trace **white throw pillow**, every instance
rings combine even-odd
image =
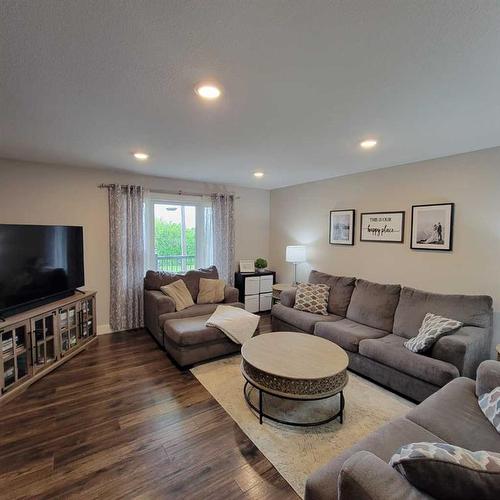
[[[427,313],[419,330],[418,335],[410,339],[404,343],[404,346],[412,352],[419,353],[426,351],[441,337],[454,331],[462,327],[463,323],[459,321],[447,318],[431,313]]]

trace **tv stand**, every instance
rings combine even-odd
[[[96,293],[79,291],[70,296],[6,318],[0,325],[0,404],[24,390],[30,385],[84,349],[96,339]]]

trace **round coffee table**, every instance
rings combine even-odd
[[[264,417],[283,424],[302,426],[322,425],[338,418],[342,424],[345,403],[343,392],[348,380],[347,370],[348,358],[344,350],[330,341],[313,335],[293,332],[274,332],[253,337],[243,345],[241,350],[242,358],[241,370],[245,379],[244,394],[246,401],[253,410],[258,413],[261,425]],[[263,406],[263,393],[269,394],[275,397],[291,400],[312,401],[330,398],[339,394],[340,400],[340,409],[326,419],[310,422],[297,422],[279,419],[265,412]],[[252,389],[248,390],[249,385],[259,391],[259,402],[258,407],[251,402],[249,395]]]

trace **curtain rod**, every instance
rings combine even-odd
[[[173,191],[157,190],[151,190],[151,192],[155,193],[173,195],[202,197],[211,196],[211,194],[191,192],[180,190]],[[97,186],[100,188],[108,188],[113,186],[115,184],[101,184]],[[241,198],[233,193],[223,193],[233,195],[236,199]],[[123,185],[125,187],[129,185]]]

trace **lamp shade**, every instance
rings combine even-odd
[[[286,261],[293,263],[300,263],[306,261],[306,247],[297,245],[295,246],[286,246]]]

